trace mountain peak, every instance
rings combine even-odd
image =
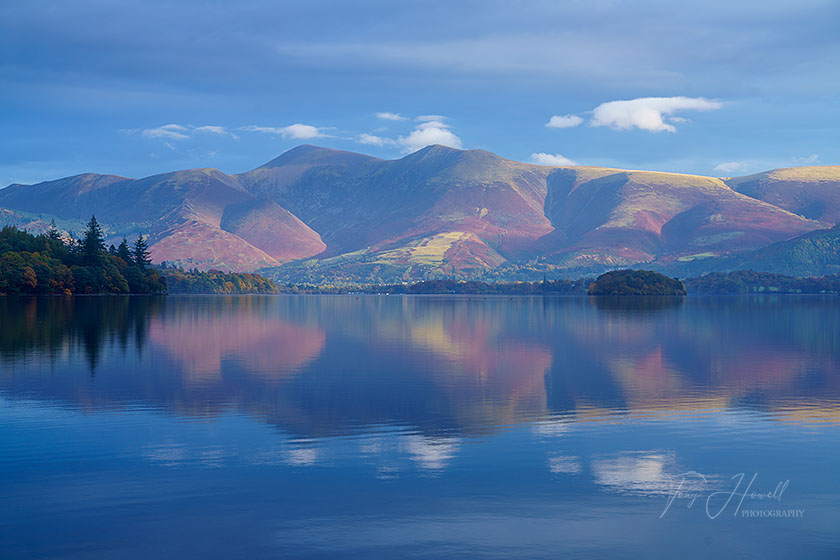
[[[262,168],[269,168],[292,164],[306,164],[313,165],[336,164],[364,161],[378,161],[379,159],[372,156],[313,145],[305,144],[291,149],[285,152],[276,158],[259,167]]]
[[[466,150],[461,149],[448,146],[440,144],[433,144],[424,147],[414,153],[422,153],[426,154],[431,153],[440,153],[465,152]]]
[[[507,161],[500,156],[484,150],[464,150],[436,144],[427,146],[400,159],[403,165],[418,166],[427,170],[432,169],[439,171],[448,168],[453,169],[457,168],[464,172],[468,173],[472,170],[495,169],[499,163]]]

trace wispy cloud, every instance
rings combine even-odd
[[[773,158],[773,157],[726,161],[718,164],[713,167],[713,172],[722,176],[745,175],[771,169],[788,167],[793,166],[803,166],[818,164],[820,160],[819,154],[812,154],[807,156],[793,157],[788,159],[784,158]]]
[[[425,122],[438,121],[442,122],[446,120],[446,116],[431,114],[429,115],[422,115],[415,117],[415,120],[419,122]]]
[[[358,142],[362,144],[375,146],[380,147],[393,146],[397,145],[397,142],[391,138],[383,137],[366,133],[362,133],[357,139]]]
[[[578,165],[576,162],[560,154],[554,154],[544,153],[532,153],[529,158],[532,162],[542,165],[555,166],[573,166]]]
[[[557,115],[552,116],[549,122],[544,126],[551,128],[569,128],[576,127],[583,123],[584,119],[576,115],[570,114],[561,116]]]
[[[714,172],[729,175],[735,173],[741,173],[749,171],[753,166],[749,161],[729,161],[727,162],[723,162],[717,165],[713,169]]]
[[[140,129],[120,129],[119,132],[126,134],[134,134],[139,132],[144,136],[150,138],[170,140],[185,140],[191,137],[195,133],[206,133],[230,137],[238,141],[238,136],[221,126],[211,125],[196,126],[190,125],[168,124],[156,128]]]
[[[589,122],[590,126],[603,126],[621,130],[627,130],[635,128],[655,132],[676,132],[675,124],[687,122],[682,118],[673,116],[676,112],[687,111],[708,111],[720,109],[724,103],[700,97],[695,98],[685,97],[647,97],[628,100],[620,100],[603,103],[597,106],[592,112],[593,116]]]
[[[394,121],[405,121],[409,119],[397,113],[387,112],[376,112],[376,117],[380,119]]]
[[[819,162],[819,154],[810,154],[812,155],[801,157],[796,157],[792,158],[792,162],[796,164],[813,164]]]
[[[156,128],[148,129],[143,129],[141,132],[142,135],[150,138],[159,138],[175,140],[183,140],[189,138],[189,128],[176,124],[168,124]]]
[[[207,133],[214,134],[222,136],[228,136],[236,140],[240,139],[237,135],[227,130],[223,126],[208,125],[197,127],[193,129],[194,132],[203,133]]]
[[[459,149],[462,148],[462,140],[452,132],[450,126],[441,120],[429,119],[431,120],[424,120],[410,133],[406,136],[401,136],[397,139],[397,143],[402,147],[404,152],[413,152],[427,146],[437,144]],[[416,119],[421,121],[421,116]]]
[[[283,127],[271,127],[251,125],[239,128],[244,131],[265,133],[279,135],[286,139],[308,139],[319,138],[327,136],[326,132],[326,128],[297,123]]]

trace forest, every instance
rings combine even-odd
[[[196,269],[186,271],[181,268],[173,267],[164,262],[162,262],[159,270],[166,280],[169,294],[268,294],[279,293],[283,290],[272,281],[265,277],[254,273],[227,273],[217,270],[210,270],[202,273]]]
[[[146,240],[141,234],[130,247],[126,238],[116,247],[106,248],[102,228],[93,215],[80,238],[59,232],[53,223],[46,233],[35,235],[11,226],[5,226],[0,231],[0,294],[155,294],[166,293],[166,282],[151,264]]]
[[[0,229],[0,294],[62,295],[85,294],[176,294],[184,293],[215,294],[279,293],[281,289],[272,281],[260,275],[251,273],[226,273],[216,270],[202,272],[195,269],[188,271],[162,263],[158,266],[152,265],[146,239],[141,235],[131,244],[124,238],[119,245],[106,248],[102,228],[93,215],[80,238],[70,233],[61,233],[53,223],[47,232],[36,235],[9,225]]]

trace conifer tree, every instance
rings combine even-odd
[[[144,268],[152,263],[151,262],[147,244],[141,233],[134,242],[133,251],[133,258],[134,264],[141,268]]]
[[[57,227],[54,218],[51,222],[46,234],[49,239],[56,241],[62,241],[61,235]]]
[[[93,265],[99,263],[102,258],[102,254],[106,251],[102,230],[93,214],[83,235],[82,246],[82,251],[84,259],[88,265]]]
[[[133,260],[130,248],[125,237],[124,237],[121,242],[117,248],[117,256],[128,264],[132,264]]]

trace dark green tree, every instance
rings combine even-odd
[[[93,214],[83,235],[82,244],[82,252],[85,262],[90,265],[98,264],[102,259],[103,254],[106,250],[102,230]]]
[[[132,254],[126,239],[124,237],[121,242],[117,248],[117,256],[127,263],[125,264],[131,264],[133,261]]]
[[[133,258],[134,264],[141,268],[151,265],[151,261],[147,243],[141,233],[135,241],[133,247]]]
[[[47,231],[46,236],[50,239],[54,241],[62,241],[61,235],[57,227],[54,219],[50,221],[50,225]]]

